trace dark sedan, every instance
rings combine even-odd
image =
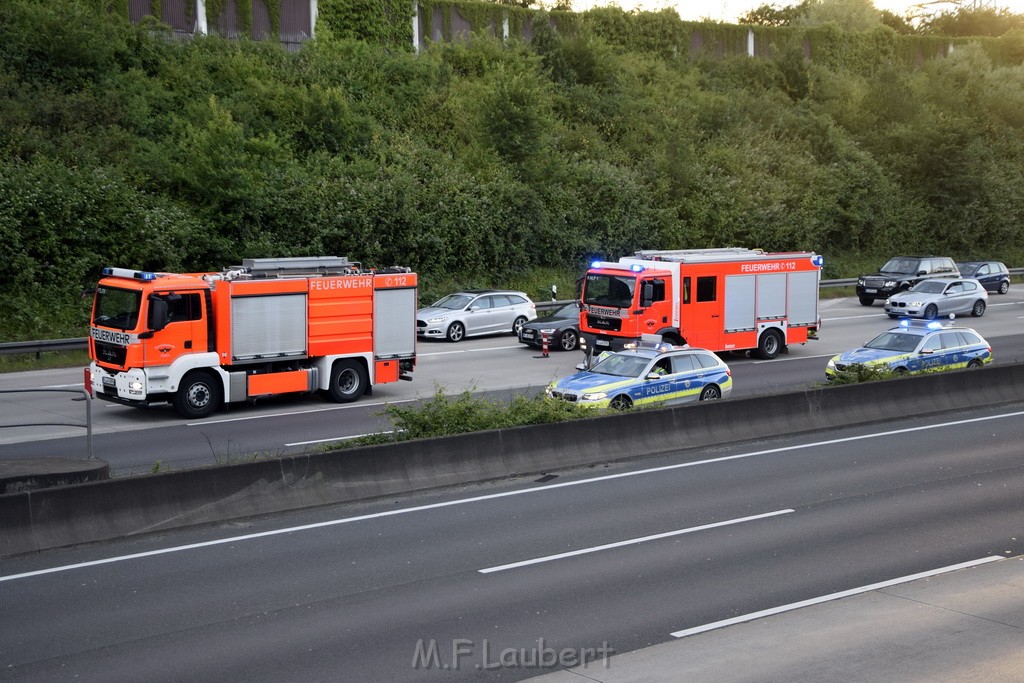
[[[545,333],[548,337],[549,348],[570,351],[578,349],[579,339],[579,326],[580,310],[576,301],[572,301],[554,310],[523,325],[519,333],[519,342],[541,349]]]
[[[972,278],[978,280],[986,290],[1003,294],[1008,292],[1010,284],[1010,276],[1007,268],[1002,262],[992,261],[961,262],[957,264],[961,274],[965,278]]]

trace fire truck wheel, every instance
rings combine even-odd
[[[627,395],[620,395],[613,398],[610,403],[610,407],[614,410],[623,411],[628,410],[632,408],[632,401]]]
[[[768,330],[761,335],[759,340],[757,352],[759,357],[766,360],[774,359],[779,353],[782,347],[782,341],[778,331],[774,330]]]
[[[702,391],[699,398],[700,401],[713,400],[721,398],[721,391],[717,385],[712,384],[705,387]]]
[[[460,322],[453,322],[449,327],[446,334],[446,337],[448,341],[453,343],[461,341],[465,335],[465,327]]]
[[[572,330],[565,330],[560,336],[558,342],[559,348],[565,351],[571,351],[577,348],[578,344],[578,335]]]
[[[512,334],[516,335],[518,336],[523,326],[527,322],[527,318],[523,316],[519,316],[514,320],[512,330]]]
[[[189,373],[184,377],[178,390],[174,396],[174,408],[183,416],[190,419],[203,418],[213,414],[222,401],[222,390],[218,379],[210,373],[203,371],[195,371]]]
[[[332,369],[329,390],[329,396],[334,401],[343,403],[355,401],[365,393],[368,383],[366,372],[362,365],[356,361],[350,360],[335,361]]]

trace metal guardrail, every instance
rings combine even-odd
[[[86,411],[85,423],[77,422],[41,422],[21,423],[0,425],[0,428],[33,427],[40,426],[60,426],[81,427],[86,429],[86,442],[87,456],[90,460],[94,458],[92,437],[93,433],[91,408],[92,397],[85,388],[37,388],[35,389],[18,389],[0,390],[0,394],[33,393],[64,393],[81,394],[82,398],[71,399],[78,401],[84,400]]]
[[[87,348],[87,337],[80,338],[0,343],[0,355],[35,353],[38,359],[40,353],[48,351],[58,351],[83,350]],[[819,283],[819,287],[824,288],[854,286],[858,278],[847,278],[845,279],[824,280]],[[536,302],[536,308],[540,311],[551,310],[572,300],[557,300],[555,301]],[[1009,268],[1010,276],[1024,276],[1024,268]]]

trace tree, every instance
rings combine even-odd
[[[769,26],[789,26],[795,24],[806,12],[811,0],[804,0],[798,4],[782,7],[775,5],[764,4],[740,16],[737,21],[742,24]]]
[[[871,0],[809,0],[806,10],[796,23],[809,26],[833,24],[843,30],[858,31],[865,31],[877,27],[882,20],[880,11],[875,8]]]

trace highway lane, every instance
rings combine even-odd
[[[1016,555],[1024,551],[1024,469],[1018,445],[1024,440],[1024,405],[794,437],[704,451],[704,462],[685,463],[677,455],[567,473],[545,482],[518,480],[382,501],[305,511],[4,560],[0,575],[0,680],[226,679],[281,680],[517,680],[540,669],[502,666],[501,651],[508,648],[592,649],[627,651],[670,640],[672,633],[718,620],[985,557]],[[437,658],[426,656],[433,641]]]
[[[546,359],[508,336],[495,336],[454,345],[441,342],[422,342],[414,380],[376,387],[372,396],[353,404],[337,405],[317,397],[286,397],[231,407],[205,420],[190,422],[181,419],[166,405],[141,410],[94,400],[94,452],[120,474],[150,472],[158,462],[162,468],[245,461],[257,457],[272,457],[324,447],[324,443],[394,428],[381,412],[385,403],[401,405],[429,397],[439,388],[448,394],[466,391],[486,393],[503,400],[513,391],[538,392],[553,378],[573,372],[573,365],[582,359],[581,353],[553,353]],[[893,324],[878,307],[864,308],[853,299],[822,300],[822,339],[793,347],[788,354],[771,361],[761,361],[734,354],[726,357],[735,374],[734,396],[782,392],[819,382],[829,356],[864,342]],[[990,297],[990,307],[984,318],[965,318],[962,323],[976,328],[993,343],[998,363],[1024,360],[1024,338],[1019,334],[1024,316],[1024,293],[1012,289],[1010,295]],[[86,455],[82,428],[62,426],[0,428],[0,459],[55,455]],[[82,404],[63,394],[0,394],[0,425],[17,425],[45,421],[81,421],[84,415]],[[0,375],[0,389],[33,386],[81,386],[81,369]]]

